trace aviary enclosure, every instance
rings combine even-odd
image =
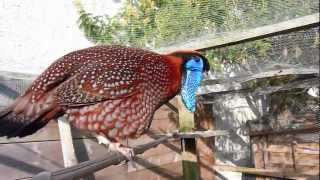
[[[38,73],[66,51],[97,44],[118,44],[143,48],[159,52],[167,52],[179,49],[191,49],[200,51],[209,59],[212,69],[205,78],[197,94],[197,111],[193,114],[182,107],[180,97],[175,98],[156,112],[148,134],[136,140],[129,140],[129,145],[133,147],[137,155],[133,162],[123,163],[124,157],[116,152],[108,152],[89,134],[77,131],[61,119],[51,123],[39,132],[26,138],[0,139],[0,179],[52,179],[57,180],[82,178],[87,180],[122,179],[295,179],[319,179],[319,0],[182,0],[178,1],[164,0],[152,0],[94,1],[84,0],[66,1],[62,0],[50,1],[33,0],[29,1],[9,0],[1,0],[0,5],[0,71],[0,104],[3,109],[26,89]],[[97,9],[103,12],[112,9],[116,3],[119,7],[113,15],[95,14]]]

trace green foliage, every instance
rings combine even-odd
[[[79,21],[79,26],[84,32],[86,37],[93,42],[98,43],[114,43],[154,49],[176,43],[181,42],[210,33],[211,34],[219,34],[220,32],[233,31],[269,24],[313,13],[320,8],[318,4],[311,0],[302,1],[298,0],[283,1],[281,0],[177,0],[139,0],[141,1],[126,0],[119,14],[114,17],[102,16],[94,16],[86,12],[81,5],[80,0],[77,0],[76,6],[80,14]],[[222,50],[210,50],[205,52],[210,61],[211,65],[216,69],[222,68],[227,63],[243,63],[251,57],[265,56],[272,44],[264,39],[250,43],[246,43],[245,46],[236,46],[225,48]],[[315,44],[318,44],[318,39]]]
[[[87,36],[89,40],[99,43],[100,42],[111,42],[113,41],[112,34],[114,34],[115,27],[116,27],[113,23],[112,19],[111,19],[107,16],[100,16],[92,17],[92,15],[88,13],[83,13],[79,18],[79,27],[84,31],[86,38]]]
[[[240,64],[245,63],[249,59],[254,59],[261,58],[268,55],[267,54],[268,51],[271,47],[271,42],[267,40],[257,40],[244,44],[226,47],[225,48],[213,49],[204,51],[205,55],[210,61],[209,61],[211,66],[216,70],[222,70],[225,64]]]

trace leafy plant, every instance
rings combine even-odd
[[[177,0],[142,0],[138,1],[126,0],[120,12],[115,17],[103,16],[95,16],[85,11],[81,4],[81,0],[76,0],[75,4],[80,15],[78,22],[86,37],[91,41],[97,43],[114,43],[142,47],[152,49],[173,44],[177,42],[183,42],[191,38],[200,36],[204,36],[208,33],[213,34],[219,34],[220,32],[233,31],[255,27],[293,18],[312,13],[320,7],[311,0],[304,1],[298,0],[285,1],[279,0]],[[271,47],[271,42],[264,40],[258,40],[238,46],[233,46],[217,50],[208,50],[205,52],[210,61],[211,65],[216,69],[223,68],[225,63],[240,64],[253,57],[257,57],[266,56],[268,51]],[[315,44],[319,44],[319,40],[315,40]]]

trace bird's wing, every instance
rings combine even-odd
[[[92,61],[78,70],[80,71],[73,77],[67,81],[61,84],[57,90],[56,98],[59,104],[67,106],[83,106],[107,100],[117,99],[126,97],[131,96],[134,94],[139,93],[139,88],[142,84],[143,79],[141,74],[142,70],[139,66],[135,66],[129,65],[125,66],[117,65],[116,66],[104,65],[96,61]]]

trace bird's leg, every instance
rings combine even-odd
[[[111,143],[109,147],[111,150],[120,152],[123,155],[130,161],[132,161],[135,155],[133,149],[129,147],[127,147],[119,143]]]
[[[137,169],[137,167],[136,163],[132,160],[134,156],[134,152],[132,150],[133,155],[131,159],[130,161],[129,159],[128,166],[131,166],[135,169]],[[126,138],[126,146],[129,147],[130,147],[129,144],[129,140],[130,139]]]
[[[133,158],[135,155],[133,149],[127,146],[128,147],[121,145],[123,144],[118,143],[114,143],[107,139],[105,136],[101,135],[95,135],[95,136],[97,139],[99,144],[103,144],[107,146],[109,150],[114,151],[120,152],[123,155],[130,161],[134,159]]]
[[[109,151],[110,151],[110,146],[111,142],[104,136],[95,134],[96,139],[97,137],[98,144],[102,144],[106,146]]]

